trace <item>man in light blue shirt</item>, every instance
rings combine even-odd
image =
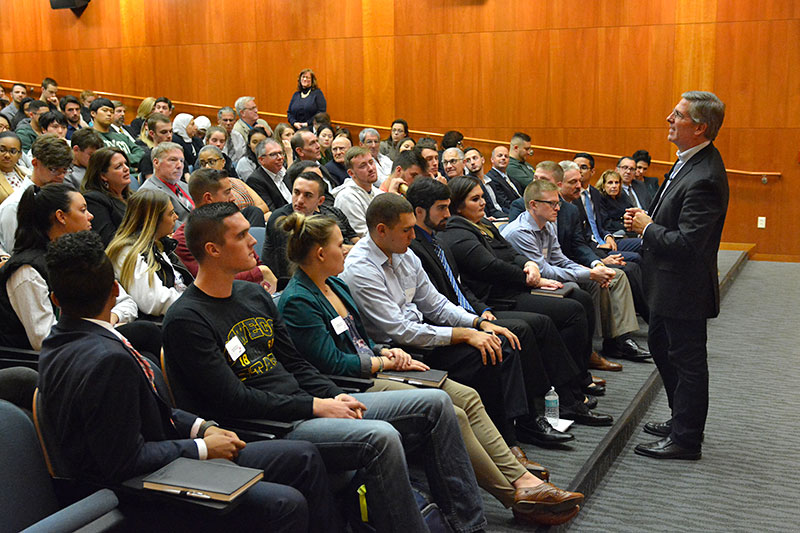
[[[639,348],[629,334],[639,329],[629,283],[624,273],[620,270],[610,268],[600,262],[590,269],[571,260],[562,252],[558,241],[556,224],[560,203],[557,186],[545,177],[540,177],[527,186],[524,195],[527,211],[501,229],[501,233],[518,252],[537,263],[542,277],[563,282],[574,282],[591,294],[602,330],[604,355],[635,360],[646,359],[650,354]],[[546,171],[537,167],[537,172]]]

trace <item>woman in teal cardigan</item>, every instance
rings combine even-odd
[[[290,234],[287,246],[287,256],[297,266],[297,270],[281,296],[278,306],[298,351],[324,373],[362,377],[369,376],[382,369],[423,370],[428,368],[400,349],[374,344],[366,334],[356,305],[346,284],[336,276],[344,269],[343,238],[335,220],[319,215],[308,217],[294,213],[278,221],[277,226]],[[546,468],[528,460],[521,449],[510,450],[487,414],[478,394],[474,389],[446,379],[442,388],[452,399],[465,443],[479,484],[507,507],[513,507],[516,516],[537,523],[559,521],[560,516],[549,514],[541,504],[548,490],[561,491],[538,478],[550,479]],[[408,385],[388,380],[376,379],[371,391],[412,388]]]

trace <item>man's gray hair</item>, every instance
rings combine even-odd
[[[724,121],[725,109],[725,105],[714,93],[703,91],[689,91],[682,94],[682,98],[686,99],[689,103],[689,114],[694,123],[708,125],[705,134],[706,138],[712,141],[715,139]]]
[[[235,118],[239,114],[232,107],[228,106],[223,106],[225,107],[220,108],[217,114],[218,121],[219,120],[221,120],[221,117],[223,113],[233,113]]]
[[[567,171],[574,170],[579,171],[580,169],[578,165],[578,164],[573,161],[569,160],[564,160],[559,162],[559,164],[565,174]]]
[[[152,148],[151,155],[151,160],[161,159],[163,155],[169,151],[174,150],[180,150],[183,154],[183,148],[179,144],[172,142],[164,142],[159,144]]]
[[[465,156],[464,152],[460,149],[455,147],[451,147],[443,151],[442,156],[443,160],[445,158],[448,153],[455,153],[459,161],[463,161]]]
[[[198,159],[202,153],[211,152],[215,157],[223,159],[224,158],[223,154],[221,150],[215,146],[211,145],[206,145],[198,151],[197,155]]]
[[[241,115],[241,113],[244,109],[246,105],[250,102],[255,100],[255,97],[249,96],[242,96],[235,101],[235,109],[238,115]]]
[[[359,134],[359,139],[361,143],[364,143],[367,135],[373,135],[379,138],[380,140],[380,136],[377,130],[373,128],[366,128],[361,130]]]
[[[267,150],[267,146],[273,144],[278,146],[282,151],[282,146],[276,139],[269,137],[258,144],[255,151],[256,157],[260,158],[266,154]]]

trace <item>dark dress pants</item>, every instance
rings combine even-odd
[[[709,377],[707,361],[707,319],[695,319],[689,320],[669,318],[651,313],[648,336],[648,343],[655,363],[662,378],[672,412],[672,438],[678,445],[692,449],[700,449],[709,403]]]

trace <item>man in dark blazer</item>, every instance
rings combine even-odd
[[[509,151],[507,147],[503,146],[498,146],[493,149],[491,156],[492,168],[485,176],[490,180],[488,186],[494,191],[497,202],[504,211],[508,213],[512,202],[517,198],[521,198],[522,192],[518,190],[516,183],[510,179],[506,172],[509,162]]]
[[[669,125],[668,139],[678,147],[678,159],[663,183],[648,213],[632,207],[625,215],[626,227],[643,236],[642,263],[645,287],[651,314],[648,338],[650,348],[663,380],[673,417],[667,422],[645,424],[645,431],[663,438],[658,441],[639,445],[634,449],[637,454],[659,458],[680,459],[699,459],[708,407],[707,319],[719,315],[717,255],[728,204],[729,192],[724,163],[713,142],[724,120],[725,105],[712,92],[690,91],[685,94],[667,118]]]
[[[263,199],[271,211],[291,203],[291,190],[292,184],[288,177],[288,173],[283,166],[283,147],[273,139],[266,139],[256,147],[256,154],[259,164],[255,171],[246,179],[246,183]]]
[[[651,199],[656,195],[659,188],[659,183],[658,178],[646,176],[646,172],[647,172],[651,163],[651,158],[647,150],[637,150],[632,156],[636,165],[636,172],[634,178],[637,181],[644,183]]]
[[[647,210],[649,207],[652,198],[644,183],[635,179],[636,169],[636,164],[632,157],[624,156],[618,160],[616,171],[621,175],[621,185],[622,191],[628,198],[632,206]]]
[[[249,467],[264,470],[264,481],[253,486],[237,500],[242,504],[224,517],[210,516],[199,507],[190,512],[171,506],[131,502],[122,512],[141,530],[147,522],[176,530],[204,526],[278,529],[285,531],[305,530],[309,525],[319,531],[327,530],[326,521],[336,519],[324,464],[317,450],[308,442],[277,441],[244,443],[233,432],[222,429],[214,422],[171,407],[162,397],[159,373],[109,323],[111,310],[118,292],[111,263],[97,234],[87,231],[64,236],[50,245],[46,259],[55,301],[61,307],[62,317],[44,341],[40,357],[39,389],[42,399],[42,416],[51,425],[53,439],[49,444],[58,449],[72,475],[79,481],[115,485],[129,478],[157,470],[179,457],[195,459],[227,459]]]

